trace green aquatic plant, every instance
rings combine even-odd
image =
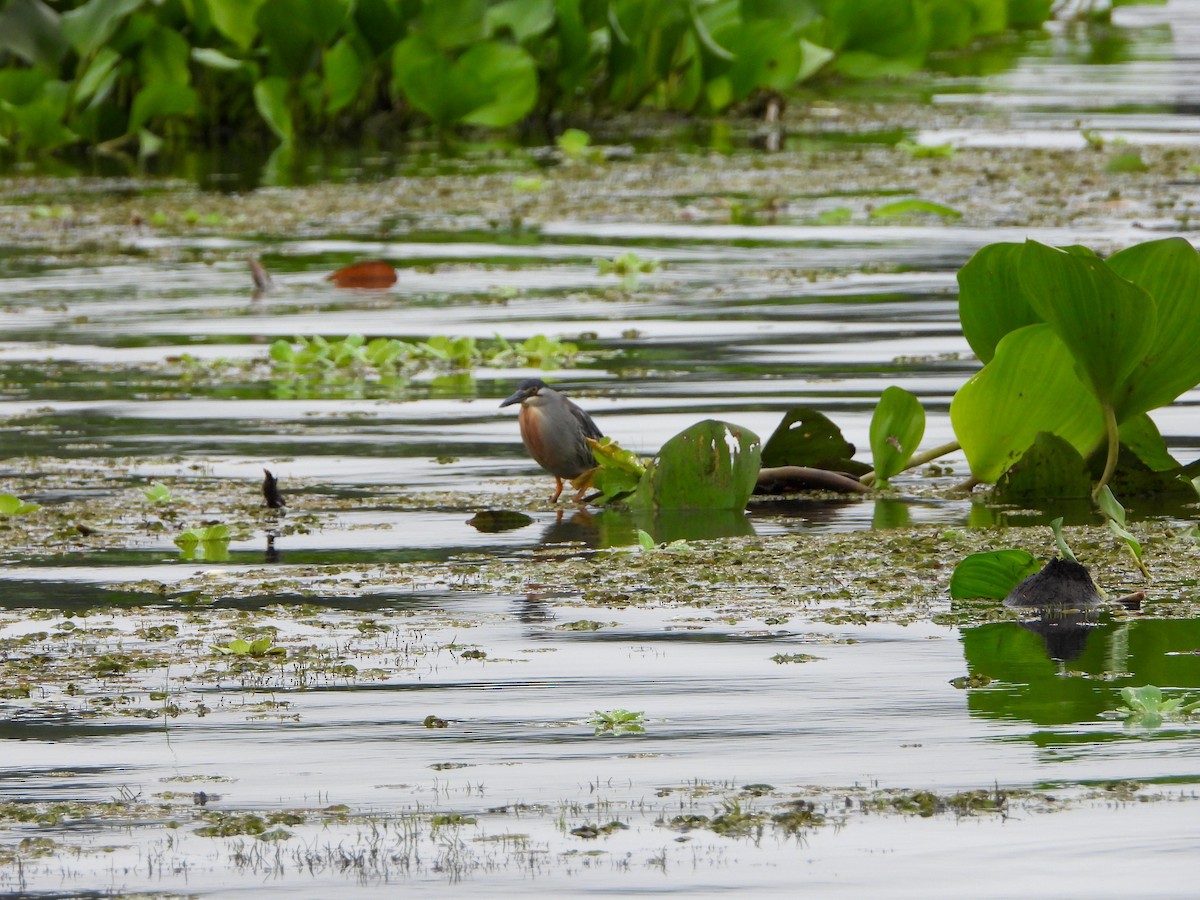
[[[597,502],[608,503],[619,501],[636,510],[743,510],[754,489],[760,465],[760,443],[758,437],[746,429],[716,420],[704,420],[675,435],[664,444],[655,458],[645,462],[610,439],[589,440],[598,467],[590,474],[590,483],[600,491]]]
[[[1150,575],[1143,559],[1143,549],[1141,544],[1133,534],[1126,529],[1126,513],[1124,508],[1115,497],[1109,487],[1105,485],[1097,496],[1097,502],[1107,521],[1110,530],[1114,536],[1120,540],[1129,551],[1135,563],[1145,578],[1149,579]]]
[[[19,497],[7,494],[0,494],[0,517],[19,516],[28,514],[36,511],[41,508],[39,504],[22,501]]]
[[[630,250],[610,260],[598,258],[595,261],[599,275],[613,274],[621,278],[623,286],[626,290],[633,290],[637,287],[640,274],[655,272],[659,266],[656,260],[643,259]]]
[[[153,504],[165,504],[171,502],[173,499],[169,488],[161,482],[155,481],[147,488],[142,489],[143,495],[147,501]]]
[[[225,561],[229,559],[228,543],[232,537],[228,526],[219,523],[200,528],[189,528],[174,538],[174,543],[180,548],[181,556],[184,560],[201,559],[214,562]]]
[[[587,723],[594,727],[594,735],[606,734],[616,736],[627,734],[643,733],[645,729],[644,713],[631,711],[623,709],[615,709],[607,711],[595,711]]]
[[[246,656],[254,658],[264,658],[272,656],[285,656],[287,652],[284,648],[274,646],[271,637],[265,637],[250,641],[235,639],[224,645],[212,645],[212,649],[221,656]]]
[[[142,157],[158,152],[167,140],[255,140],[272,136],[287,149],[304,139],[366,129],[386,115],[396,126],[507,128],[538,114],[599,114],[643,107],[718,115],[763,93],[783,94],[828,70],[843,78],[894,76],[917,70],[934,54],[969,48],[980,38],[1040,25],[1051,13],[1049,0],[787,0],[778,3],[737,0],[414,0],[405,3],[388,0],[208,0],[202,3],[150,3],[140,0],[13,0],[0,9],[0,57],[9,63],[0,73],[0,145],[27,156],[82,143],[114,153],[133,145]],[[563,154],[589,152],[572,137]]]
[[[1171,402],[1200,381],[1200,356],[1193,351],[1200,339],[1200,254],[1184,239],[1171,238],[1138,244],[1103,260],[1084,247],[1054,248],[1032,241],[984,246],[960,271],[960,317],[965,337],[985,367],[958,390],[951,404],[951,421],[977,482],[994,482],[1018,461],[1043,431],[1061,437],[1085,458],[1103,448],[1105,461],[1092,493],[1097,497],[1116,471],[1119,447],[1123,441],[1154,469],[1167,453],[1145,413]]]
[[[907,467],[925,432],[925,412],[918,399],[911,393],[894,385],[883,391],[871,420],[869,434],[874,466],[874,484],[879,487],[886,487],[889,479]]]
[[[368,340],[362,335],[352,334],[343,338],[329,339],[321,336],[297,337],[291,341],[280,339],[272,344],[269,352],[274,372],[278,375],[318,381],[340,378],[395,378],[431,368],[451,371],[472,369],[476,366],[562,368],[570,365],[581,355],[577,345],[538,334],[519,342],[511,342],[498,335],[490,341],[467,337],[432,336],[425,340],[411,342],[381,337]]]
[[[637,536],[639,547],[644,552],[663,552],[689,553],[694,550],[686,540],[680,539],[659,545],[650,534],[642,529],[637,529]]]
[[[1125,687],[1119,692],[1124,705],[1100,714],[1105,717],[1126,719],[1126,725],[1152,729],[1159,727],[1166,721],[1180,721],[1195,715],[1200,709],[1200,700],[1194,700],[1187,696],[1168,699],[1164,698],[1160,688],[1151,684],[1138,687]]]

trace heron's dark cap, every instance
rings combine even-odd
[[[525,380],[520,383],[514,393],[504,400],[500,405],[502,407],[522,402],[526,399],[537,394],[542,389],[548,387],[544,381],[535,378]]]

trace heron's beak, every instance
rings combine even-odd
[[[518,390],[506,399],[500,404],[500,408],[515,404],[520,403],[530,395],[527,390]]]

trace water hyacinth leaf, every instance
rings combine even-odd
[[[1091,496],[1092,479],[1085,460],[1072,445],[1060,437],[1048,432],[1040,432],[1034,442],[1007,471],[996,480],[994,496],[998,503],[1033,503],[1050,499],[1076,499]]]
[[[472,110],[487,103],[487,94],[462,68],[452,64],[429,37],[423,34],[411,34],[395,46],[392,56],[393,74],[392,88],[395,93],[401,94],[418,110],[439,125],[448,125],[459,121]]]
[[[325,77],[326,99],[326,109],[329,114],[334,114],[343,109],[353,101],[362,87],[365,71],[365,67],[349,37],[344,37],[323,53],[323,68]]]
[[[263,119],[284,145],[290,145],[294,135],[294,125],[291,110],[288,104],[288,80],[281,77],[268,77],[257,82],[253,90],[256,108]]]
[[[1171,456],[1157,427],[1151,418],[1144,412],[1123,422],[1119,430],[1121,445],[1133,453],[1153,472],[1174,472],[1180,468],[1179,462]]]
[[[633,508],[743,510],[757,482],[761,454],[759,438],[747,429],[717,420],[704,420],[676,435],[665,443],[657,458],[650,463],[629,502]]]
[[[59,14],[41,0],[11,0],[0,13],[0,51],[8,51],[31,65],[55,69],[69,48],[62,32]]]
[[[1030,240],[1023,247],[1019,269],[1022,291],[1030,305],[1041,318],[1051,326],[1085,373],[1086,381],[1103,405],[1114,405],[1118,388],[1145,356],[1154,339],[1157,316],[1155,302],[1143,289],[1119,276],[1098,258],[1065,252]]]
[[[1135,245],[1112,256],[1107,262],[1108,267],[1119,276],[1136,285],[1152,296],[1158,313],[1149,350],[1130,374],[1116,399],[1116,406],[1121,419],[1130,414],[1147,411],[1167,404],[1200,382],[1200,354],[1196,349],[1200,344],[1200,255],[1190,243],[1182,238],[1170,238]]]
[[[518,43],[523,43],[529,39],[545,33],[555,22],[555,10],[553,0],[503,0],[488,8],[485,15],[485,28],[488,35],[493,36],[500,32],[507,30]]]
[[[191,58],[200,65],[220,71],[235,71],[246,65],[243,61],[233,58],[214,48],[194,48],[191,52]]]
[[[925,428],[925,411],[917,398],[909,392],[896,386],[890,386],[883,391],[872,418],[869,433],[877,485],[884,486],[888,479],[904,469],[923,437]]]
[[[256,13],[266,0],[206,0],[212,23],[219,32],[234,43],[243,51],[249,50],[260,32],[256,19]]]
[[[0,516],[11,516],[22,515],[33,512],[41,508],[39,504],[26,502],[13,495],[5,494],[0,494]]]
[[[929,201],[918,199],[906,199],[885,204],[871,210],[870,217],[878,219],[896,219],[909,218],[926,215],[934,215],[944,219],[957,219],[962,217],[961,211],[948,206]]]
[[[951,423],[977,481],[993,483],[1033,444],[1040,432],[1047,431],[1062,437],[1086,458],[1100,444],[1105,433],[1104,415],[1096,399],[1077,378],[1072,355],[1048,324],[1028,325],[1009,334],[1000,341],[994,359],[960,388],[950,404]]]
[[[487,101],[476,107],[461,118],[465,124],[499,128],[517,123],[533,109],[538,97],[537,67],[532,57],[522,48],[495,42],[485,42],[469,48],[455,64],[467,73],[470,79],[482,85],[487,92]]]
[[[1003,600],[1021,581],[1041,570],[1038,560],[1026,551],[1017,549],[1006,549],[995,551],[971,554],[958,563],[950,579],[950,595],[953,600],[988,599]]]
[[[844,438],[838,426],[817,410],[806,407],[796,407],[788,411],[767,442],[762,452],[763,466],[776,467],[791,465],[860,473],[868,468],[851,460],[857,448]]]
[[[487,0],[423,0],[420,18],[421,29],[440,49],[453,49],[475,44],[485,38],[485,24],[487,20]]]
[[[637,488],[646,470],[645,464],[636,454],[623,448],[610,437],[605,436],[599,439],[587,439],[592,449],[597,465],[591,476],[591,486],[600,492],[595,502],[603,504],[630,494]]]
[[[979,250],[958,272],[960,321],[964,336],[979,359],[986,364],[993,358],[997,344],[1007,334],[1023,326],[1040,322],[1040,318],[1022,295],[1019,277],[1019,269],[1022,244],[1002,242],[988,245]]]
[[[63,35],[81,58],[85,58],[108,43],[130,14],[141,7],[146,0],[90,0],[82,5],[62,14],[60,19]]]
[[[187,117],[195,114],[199,106],[199,98],[197,93],[191,86],[170,82],[149,83],[139,91],[133,102],[128,126],[130,133],[136,132],[152,119],[158,117]]]

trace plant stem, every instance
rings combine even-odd
[[[1111,403],[1105,403],[1103,407],[1108,445],[1105,467],[1099,481],[1093,490],[1092,496],[1094,500],[1103,488],[1109,483],[1115,471],[1119,454],[1119,430],[1114,409]]]
[[[937,458],[961,449],[961,445],[957,441],[953,441],[913,455],[905,466],[904,470],[911,469],[927,463]],[[863,484],[868,486],[874,483],[876,479],[875,471],[871,471],[861,476],[859,480]]]

